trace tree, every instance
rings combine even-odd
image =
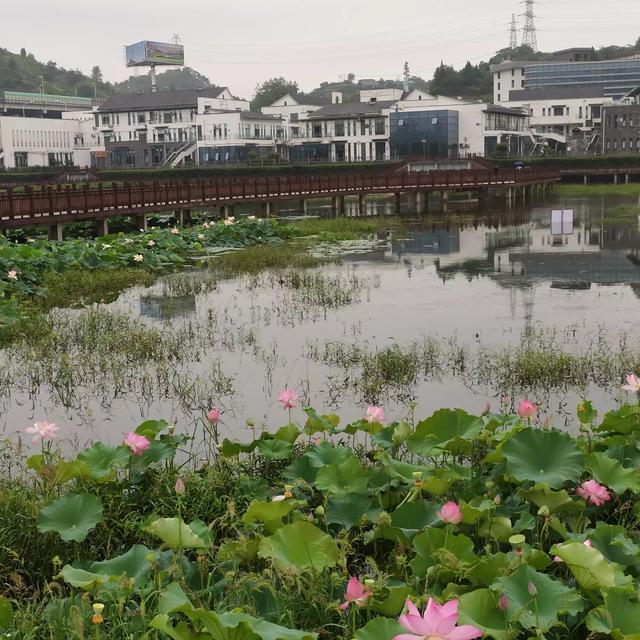
[[[349,73],[347,77],[347,81],[351,83],[352,83],[355,81],[356,75],[353,73]]]
[[[22,57],[26,57],[27,55],[26,49],[24,47],[20,49],[20,54]]]
[[[100,67],[96,65],[92,68],[91,75],[91,79],[95,82],[102,82],[103,78],[102,73]]]
[[[251,106],[252,110],[259,111],[261,107],[267,106],[289,93],[296,97],[299,92],[299,87],[297,82],[289,81],[282,77],[277,77],[266,81],[256,87],[256,93],[252,101]]]

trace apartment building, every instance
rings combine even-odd
[[[640,88],[629,93],[621,102],[606,104],[603,109],[602,120],[602,150],[604,154],[619,155],[640,155]]]

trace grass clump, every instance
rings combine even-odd
[[[352,218],[342,217],[344,218],[320,219],[307,219],[288,223],[294,235],[298,237],[319,236],[323,240],[347,240],[358,239],[365,235],[384,231],[401,229],[405,227],[406,223],[397,217]]]
[[[586,185],[574,184],[559,184],[554,187],[554,194],[563,197],[581,197],[618,196],[636,196],[640,195],[640,183],[618,184],[609,184],[590,184]]]

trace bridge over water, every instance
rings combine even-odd
[[[0,188],[0,230],[48,224],[50,240],[62,240],[63,224],[78,221],[95,220],[98,235],[108,234],[108,219],[119,215],[134,217],[139,228],[146,228],[147,215],[154,213],[174,212],[179,223],[184,225],[190,218],[191,209],[220,207],[221,215],[227,217],[233,214],[235,205],[247,202],[262,203],[265,217],[273,214],[275,201],[298,200],[301,212],[306,212],[308,201],[320,198],[331,198],[333,216],[344,216],[346,196],[357,196],[360,209],[363,213],[366,197],[373,194],[395,195],[396,211],[400,213],[400,202],[403,194],[410,194],[417,214],[428,214],[429,193],[439,192],[445,212],[449,194],[453,192],[474,192],[481,202],[490,193],[504,193],[509,206],[518,198],[525,200],[561,179],[557,171],[524,170],[494,171],[475,170],[455,171],[402,172],[378,174],[357,174],[353,173],[298,176],[218,178],[131,183],[56,185],[46,185]]]

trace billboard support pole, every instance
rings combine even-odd
[[[151,89],[152,93],[157,91],[156,77],[155,64],[151,64],[150,67]]]

